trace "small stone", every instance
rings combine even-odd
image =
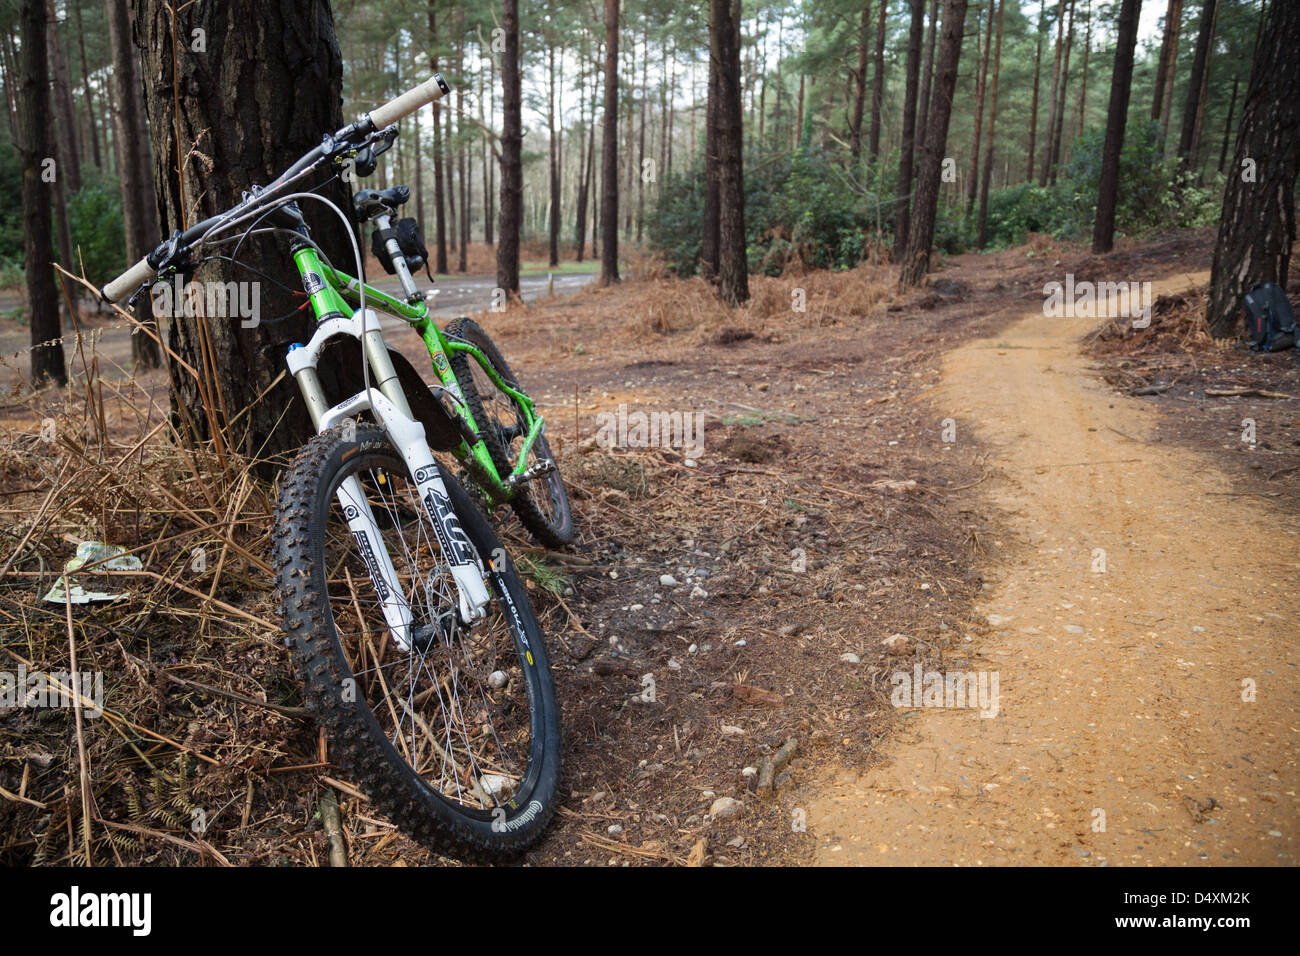
[[[620,824],[614,824],[607,827],[607,832],[611,835],[616,835],[624,832],[624,827]]]
[[[510,796],[513,790],[513,782],[507,777],[496,774],[485,774],[480,778],[479,783],[483,790],[496,800],[501,801]]]
[[[845,653],[840,656],[840,661],[852,664],[858,664],[861,662],[859,656],[853,653]]]
[[[665,574],[660,576],[659,581],[661,586],[668,587],[676,586],[679,582],[670,574]]]
[[[716,799],[710,807],[708,817],[713,820],[723,820],[735,817],[741,813],[744,807],[742,802],[734,798],[724,796]]]
[[[909,654],[912,649],[911,640],[905,635],[900,633],[896,633],[883,640],[882,644],[886,646],[888,654],[892,656],[901,656]]]
[[[491,673],[488,678],[488,682],[491,687],[496,688],[504,687],[508,679],[507,675],[504,671],[498,670]]]
[[[1006,616],[995,614],[991,614],[986,617],[987,624],[991,627],[1000,627],[1010,622],[1012,618]]]
[[[634,612],[635,612],[643,609],[644,605],[639,603],[629,605],[628,610]]]
[[[748,778],[757,775],[758,769],[752,766],[748,766],[742,769],[741,774],[742,776]]]
[[[703,599],[708,597],[708,592],[698,585],[696,585],[690,593],[690,597],[696,599]]]

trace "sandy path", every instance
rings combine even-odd
[[[992,617],[988,634],[974,637],[971,667],[999,674],[999,714],[988,720],[972,709],[930,708],[911,712],[898,733],[885,743],[882,766],[831,782],[807,808],[807,824],[818,839],[818,861],[825,864],[1293,864],[1297,861],[1297,732],[1300,727],[1299,669],[1300,521],[1261,499],[1228,495],[1230,482],[1202,457],[1152,440],[1155,412],[1138,400],[1116,394],[1087,369],[1076,342],[1091,322],[1045,318],[1035,311],[995,339],[977,341],[948,355],[939,406],[990,449],[994,476],[966,494],[1010,516],[1009,558],[984,570],[992,586],[978,612]],[[1235,440],[1240,422],[1224,420],[1224,442]],[[1156,294],[1189,285],[1184,278],[1156,285]],[[1243,702],[1243,678],[1255,682],[1255,702]],[[1097,548],[1105,550],[1106,573],[1093,572]]]

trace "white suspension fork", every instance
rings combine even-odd
[[[308,345],[290,350],[286,362],[297,380],[316,428],[321,433],[361,412],[370,410],[402,457],[414,481],[423,511],[435,534],[457,588],[459,617],[467,624],[483,617],[490,599],[481,560],[451,506],[449,494],[429,447],[422,424],[413,418],[386,355],[374,313],[367,309],[348,319],[339,318],[322,323]],[[342,482],[336,494],[350,530],[365,560],[392,636],[404,651],[410,648],[413,616],[364,490],[356,476]],[[368,346],[371,338],[380,340],[379,349],[384,351],[375,376],[385,387],[384,392],[371,388],[327,409],[315,370],[316,360],[327,339],[342,332],[352,334]],[[375,348],[365,348],[367,359],[375,366]],[[425,582],[415,581],[413,587],[424,587]]]

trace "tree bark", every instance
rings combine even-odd
[[[552,268],[559,264],[560,204],[560,184],[556,141],[555,104],[555,43],[548,39],[548,106],[547,113],[548,135],[548,178],[550,203],[549,224],[549,264]],[[548,7],[553,17],[553,4]]]
[[[1074,31],[1074,18],[1075,0],[1070,0],[1068,19],[1067,35],[1062,66],[1059,100],[1056,112],[1056,123],[1052,135],[1052,149],[1050,165],[1049,183],[1054,186],[1057,181],[1057,173],[1062,155],[1062,142],[1066,101],[1069,79],[1069,69]]]
[[[934,57],[939,26],[939,0],[931,0],[929,16],[929,28],[926,44],[925,62],[922,68],[920,97],[918,104],[919,113],[916,131],[917,142],[915,147],[917,154],[923,154],[925,149],[932,89]]]
[[[1028,159],[1025,180],[1032,181],[1034,174],[1037,125],[1037,116],[1039,104],[1040,75],[1045,3],[1040,8],[1040,13],[1037,31],[1036,53],[1033,78],[1031,106],[1029,117],[1029,130]]]
[[[1190,169],[1197,143],[1198,123],[1217,9],[1217,0],[1205,0],[1202,9],[1197,41],[1182,120],[1182,127],[1178,149],[1180,165],[1184,170]]]
[[[743,107],[740,85],[740,0],[710,0],[711,65],[718,75],[717,85],[720,95],[718,118],[719,245],[718,256],[718,285],[721,298],[734,307],[749,299],[747,251],[744,220],[743,161]]]
[[[620,281],[618,266],[618,222],[619,200],[618,165],[618,125],[619,91],[618,61],[619,47],[619,0],[604,0],[604,14],[606,33],[605,75],[601,183],[603,190],[601,206],[601,284],[607,286]]]
[[[893,250],[893,258],[896,263],[901,261],[906,243],[909,225],[912,184],[914,176],[917,104],[921,46],[925,13],[924,0],[910,0],[911,16],[908,49],[905,69],[906,79],[903,115],[903,123],[898,180],[898,197],[895,218],[895,240]]]
[[[1118,21],[1118,32],[1109,103],[1106,138],[1104,143],[1097,209],[1095,218],[1092,249],[1094,254],[1103,254],[1112,251],[1114,239],[1120,157],[1124,138],[1133,69],[1134,50],[1136,43],[1141,0],[1122,0]]]
[[[992,78],[993,85],[990,98],[988,124],[982,180],[980,187],[977,246],[982,249],[987,243],[987,224],[988,202],[993,164],[999,85],[1000,57],[1003,27],[1004,0],[998,0],[996,36]]]
[[[21,196],[24,221],[25,278],[31,345],[31,378],[33,387],[39,387],[49,379],[62,386],[67,380],[61,336],[58,297],[52,265],[54,259],[51,212],[52,197],[50,187],[44,176],[52,150],[49,133],[49,71],[47,59],[47,9],[45,0],[23,0],[19,30],[21,45],[19,53],[20,89],[18,96],[20,139],[18,146],[22,168]]]
[[[878,0],[877,29],[874,57],[873,83],[869,157],[874,168],[879,160],[885,73],[885,61],[884,54],[886,34],[886,23],[887,3],[883,0]]]
[[[1151,113],[1152,120],[1159,121],[1165,108],[1166,84],[1172,85],[1182,14],[1183,0],[1168,0],[1162,42],[1154,88]]]
[[[1091,0],[1090,0],[1086,9],[1086,27],[1084,56],[1081,73],[1081,87],[1078,114],[1078,123],[1076,137],[1081,137],[1084,131],[1085,121],[1088,75],[1091,41],[1092,26],[1091,17]]]
[[[441,104],[436,100],[432,105],[432,148],[434,171],[434,210],[435,232],[434,271],[439,274],[448,274],[444,184],[445,168],[443,153],[441,114]],[[438,42],[435,0],[429,0],[427,14],[429,41],[432,50],[436,51]],[[438,58],[436,52],[430,52],[430,73],[438,72]]]
[[[1235,107],[1239,90],[1239,78],[1234,78],[1229,110],[1225,122],[1221,149],[1217,169],[1219,173],[1223,172],[1229,144],[1230,134],[1235,113]]]
[[[1242,297],[1258,282],[1274,282],[1285,289],[1295,235],[1295,187],[1300,164],[1300,72],[1296,68],[1296,51],[1300,46],[1300,5],[1277,0],[1268,5],[1265,25],[1259,36],[1245,97],[1233,164],[1228,172],[1219,230],[1213,258],[1207,320],[1211,333],[1220,338],[1239,332]]]
[[[85,47],[85,31],[83,25],[81,2],[71,4],[75,12],[82,77],[82,88],[87,110],[87,128],[91,144],[93,165],[98,169],[102,168],[102,164],[97,124],[99,115],[93,91],[89,81],[89,70]]]
[[[151,159],[148,140],[137,138],[137,131],[144,126],[143,86],[140,79],[136,54],[132,39],[132,24],[127,0],[106,0],[106,11],[113,68],[112,80],[118,109],[113,116],[122,201],[126,255],[124,265],[136,262],[163,240],[159,229]],[[142,367],[155,368],[161,364],[161,354],[157,343],[146,334],[137,332],[132,335],[132,357]],[[138,321],[156,330],[152,309],[146,305],[137,307],[135,314]]]
[[[717,282],[720,266],[720,173],[718,164],[720,135],[718,110],[722,94],[718,87],[720,74],[714,62],[715,53],[711,46],[708,66],[705,149],[705,186],[704,219],[702,230],[702,252],[701,273],[708,282]]]
[[[994,0],[989,0],[987,14],[983,19],[984,23],[984,47],[982,57],[979,52],[979,32],[977,31],[976,53],[979,58],[975,80],[975,91],[976,103],[971,154],[970,170],[967,182],[967,193],[966,214],[967,220],[971,216],[978,192],[980,145],[982,136],[989,61],[991,51],[993,30]]]
[[[62,174],[60,178],[67,186],[69,193],[74,194],[80,190],[82,181],[81,168],[81,158],[75,108],[72,100],[69,72],[60,37],[60,23],[57,18],[53,0],[47,0],[49,17],[48,41],[49,57],[54,86],[54,104],[60,147],[59,160]],[[68,267],[71,271],[74,267],[70,262]]]
[[[1048,125],[1046,131],[1046,141],[1039,177],[1039,185],[1045,187],[1048,182],[1052,159],[1054,132],[1056,125],[1057,110],[1061,76],[1061,68],[1064,42],[1064,0],[1058,0],[1057,15],[1057,37]]]
[[[157,201],[168,232],[230,208],[252,184],[266,184],[343,123],[341,105],[343,65],[327,0],[236,0],[177,8],[168,0],[138,0],[136,40],[140,50],[153,147]],[[169,358],[173,415],[179,427],[193,441],[212,439],[219,454],[232,447],[254,459],[294,450],[311,432],[309,417],[291,377],[280,377],[287,345],[308,339],[314,323],[294,295],[226,262],[212,261],[195,270],[194,282],[250,283],[263,321],[246,329],[240,315],[160,315],[160,332],[172,351],[198,375]],[[316,241],[337,265],[352,263],[348,231],[335,217],[303,204]],[[271,274],[292,270],[284,240],[257,236],[244,244],[239,257]],[[320,191],[345,210],[350,206],[349,189],[338,179]],[[206,51],[194,54],[188,49],[195,29],[204,30]],[[338,381],[324,368],[321,380],[329,392]],[[230,424],[238,417],[238,433],[231,434]]]
[[[943,16],[943,35],[935,81],[934,96],[916,189],[913,215],[908,237],[907,251],[900,269],[900,290],[906,290],[922,283],[928,270],[931,244],[933,240],[942,167],[957,77],[968,0],[946,0]]]
[[[501,56],[502,96],[503,119],[499,229],[497,249],[497,286],[509,296],[517,296],[519,292],[519,251],[522,222],[522,120],[518,0],[503,0],[503,48]]]
[[[857,68],[854,72],[855,94],[850,126],[850,153],[853,161],[852,168],[856,172],[861,155],[862,139],[862,127],[865,111],[867,80],[867,69],[869,46],[870,3],[864,0],[860,16]],[[883,4],[884,0],[878,0]]]

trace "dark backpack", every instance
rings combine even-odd
[[[1296,343],[1296,326],[1294,313],[1284,290],[1274,283],[1261,283],[1254,286],[1243,299],[1243,306],[1247,312],[1247,335],[1252,352],[1274,352],[1293,347]]]
[[[396,221],[392,228],[398,241],[400,249],[410,268],[415,271],[428,262],[429,254],[415,218],[403,218]],[[395,274],[395,268],[389,257],[386,246],[387,237],[377,228],[372,235],[372,253],[389,275]]]

